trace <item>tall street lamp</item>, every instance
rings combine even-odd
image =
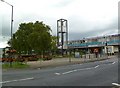
[[[105,41],[106,53],[108,59],[108,47],[107,40],[107,36],[104,37]]]
[[[0,1],[7,3],[5,4],[7,4],[12,7],[11,18],[11,39],[12,41],[12,36],[13,26],[13,5],[12,5],[9,3],[3,0]],[[11,49],[12,47],[12,42],[11,43]]]
[[[87,58],[87,43],[86,38],[83,38],[83,39],[85,46],[85,58]]]
[[[12,7],[12,12],[11,12],[11,49],[10,49],[12,51],[12,31],[13,31],[13,5],[10,4],[11,4],[3,0],[0,0],[5,3]],[[11,54],[11,59],[10,59],[10,67],[12,67],[12,54]],[[12,53],[12,52],[11,52]]]

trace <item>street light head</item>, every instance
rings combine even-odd
[[[0,0],[3,2],[4,2],[4,0]]]
[[[0,1],[4,2],[9,5],[13,7],[14,6],[9,3],[3,0]]]

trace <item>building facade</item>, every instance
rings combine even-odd
[[[83,50],[87,53],[92,53],[107,54],[117,54],[119,51],[119,47],[120,41],[119,37],[120,39],[120,34],[115,34],[117,35],[111,35],[98,37],[88,38],[84,38],[80,40],[77,40],[69,41],[68,45],[68,49],[74,49],[75,51],[75,49],[79,50]]]

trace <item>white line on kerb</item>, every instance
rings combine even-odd
[[[28,78],[15,80],[6,81],[0,82],[0,84],[3,83],[15,82],[20,81],[31,80],[35,78],[32,77],[30,78]]]
[[[120,84],[116,83],[112,83],[112,85],[119,86],[120,88]]]

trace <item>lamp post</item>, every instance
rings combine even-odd
[[[107,41],[107,37],[105,35],[104,39],[105,37],[105,41],[106,53],[108,59],[108,46]]]
[[[107,60],[108,58],[108,48],[107,39],[106,42],[106,46],[107,56]]]
[[[85,38],[83,38],[85,46],[85,58],[87,58],[87,43]]]
[[[5,4],[7,4],[12,7],[11,18],[11,39],[12,41],[12,36],[13,26],[13,5],[12,5],[9,3],[3,0],[0,1],[7,3]],[[11,49],[12,47],[12,42],[11,43]]]
[[[3,2],[7,4],[12,7],[11,18],[11,49],[9,50],[12,50],[12,37],[13,25],[13,5],[12,5],[9,3],[3,0],[0,0]],[[10,67],[12,67],[12,54],[11,56],[10,63]]]

